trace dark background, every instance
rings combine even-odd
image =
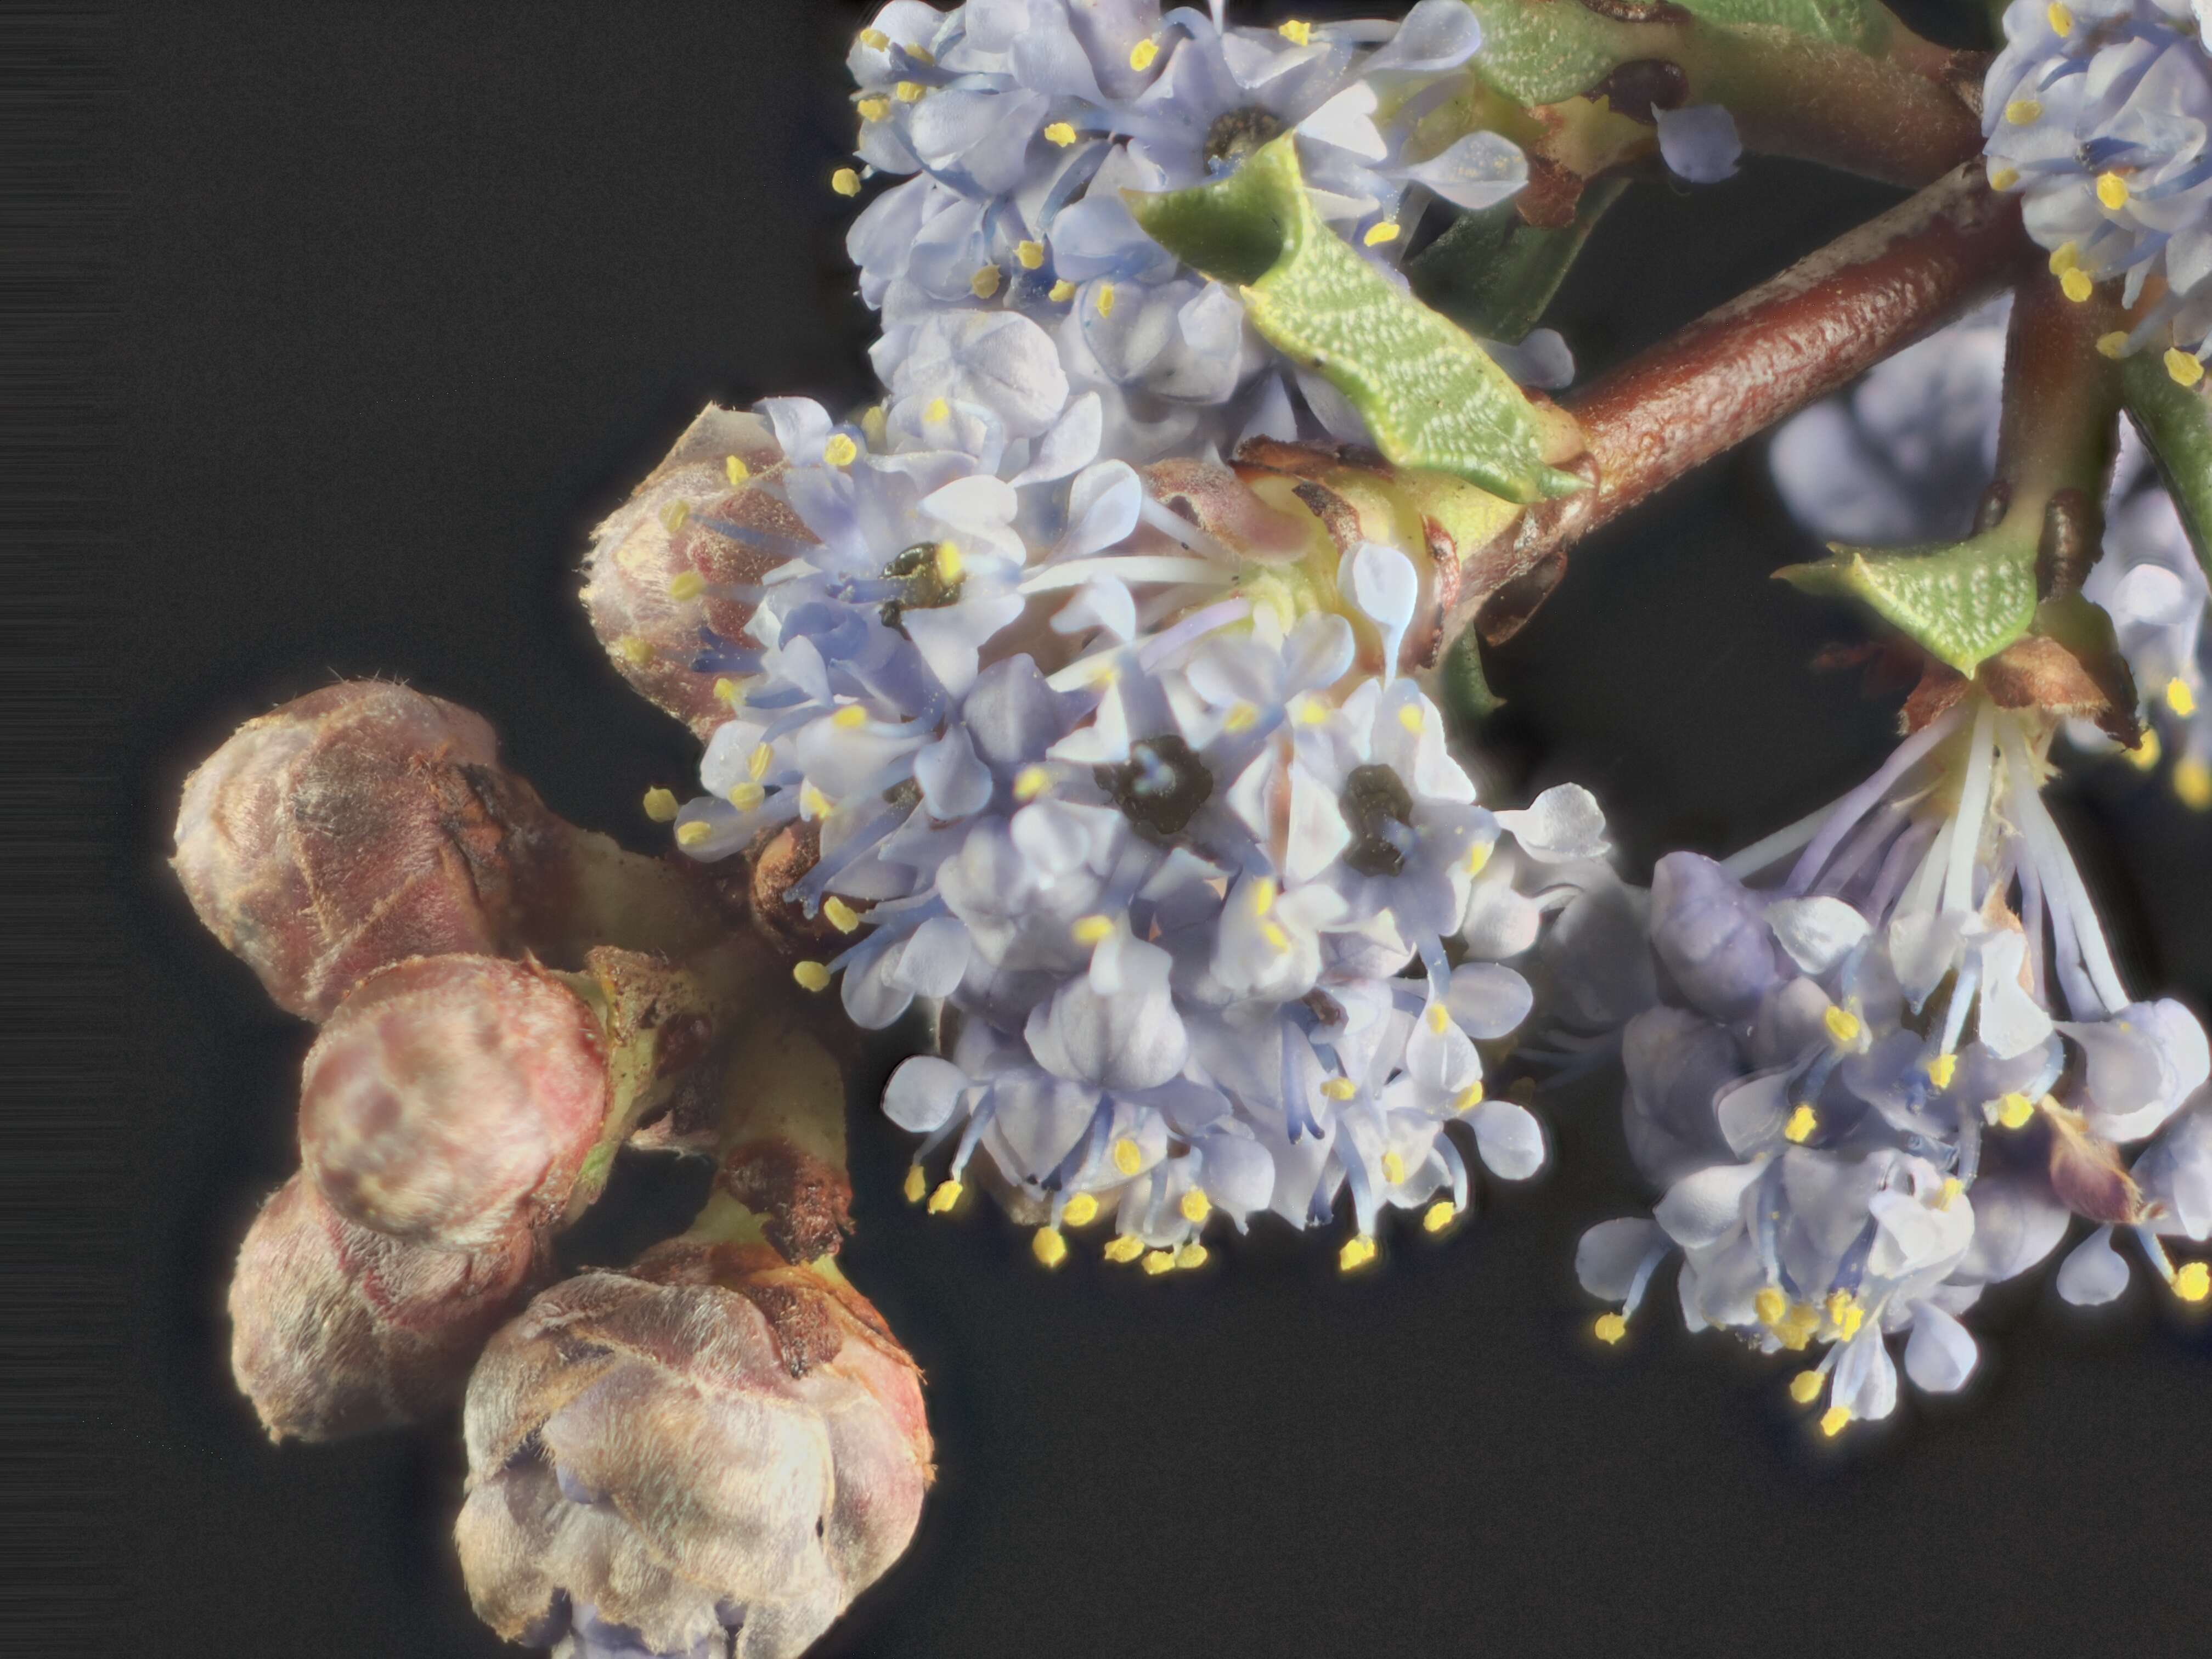
[[[392,674],[488,714],[515,764],[565,816],[653,846],[640,793],[688,777],[694,746],[606,668],[573,602],[584,538],[703,403],[804,391],[848,406],[866,395],[867,323],[842,264],[847,204],[825,187],[850,129],[841,57],[860,8],[805,1],[371,4],[165,4],[128,10],[107,43],[120,57],[125,222],[122,441],[100,487],[122,568],[97,574],[125,616],[101,644],[102,682],[123,704],[112,878],[131,954],[99,1042],[131,1070],[119,1103],[127,1307],[112,1459],[130,1522],[108,1636],[159,1652],[446,1657],[501,1650],[471,1617],[446,1537],[464,1466],[451,1425],[333,1448],[270,1449],[228,1382],[222,1286],[252,1208],[291,1168],[291,1091],[307,1037],[198,927],[161,866],[179,781],[240,720],[337,675]],[[2201,1654],[2207,1628],[2208,1331],[2137,1285],[2117,1310],[2069,1313],[2040,1281],[1990,1298],[1982,1373],[1960,1403],[1909,1397],[1894,1421],[1818,1444],[1771,1365],[1682,1333],[1663,1289],[1620,1350],[1598,1348],[1571,1266],[1581,1229],[1643,1202],[1625,1165],[1608,1086],[1547,1102],[1556,1164],[1443,1242],[1394,1237],[1382,1272],[1339,1281],[1334,1244],[1267,1226],[1201,1273],[1155,1283],[1085,1257],[1049,1276],[988,1210],[931,1223],[897,1200],[905,1140],[872,1112],[854,1118],[859,1232],[847,1261],[928,1371],[942,1474],[911,1553],[821,1650],[885,1656],[1517,1654]],[[1729,848],[1847,787],[1883,750],[1888,710],[1804,665],[1852,624],[1764,580],[1808,549],[1781,518],[1754,455],[1711,469],[1583,550],[1559,597],[1495,664],[1510,706],[1489,735],[1517,793],[1571,776],[1600,792],[1637,873],[1666,845]],[[1885,206],[1894,193],[1792,165],[1758,163],[1713,190],[1641,186],[1607,223],[1553,318],[1598,369]],[[2123,766],[2069,783],[2059,804],[2136,985],[2212,1002],[2212,830]],[[688,1176],[641,1166],[574,1244],[578,1260],[616,1261],[683,1211]]]

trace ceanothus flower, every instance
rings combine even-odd
[[[2160,1274],[2186,1300],[2205,1294],[2203,1267],[2173,1267],[2157,1237],[2181,1205],[2194,1206],[2194,1139],[2181,1131],[2138,1163],[2151,1187],[2130,1178],[2118,1149],[2156,1135],[2212,1072],[2203,1025],[2176,1001],[2136,1001],[2122,985],[2087,890],[2039,795],[2053,723],[1970,694],[1913,734],[1860,788],[1723,865],[1683,852],[1661,860],[1647,899],[1626,902],[1594,887],[1576,900],[1553,939],[1565,971],[1648,945],[1650,974],[1584,1024],[1617,1025],[1626,1081],[1622,1112],[1632,1155],[1663,1195],[1651,1218],[1608,1222],[1586,1236],[1577,1263],[1585,1288],[1621,1308],[1600,1318],[1598,1335],[1618,1342],[1662,1260],[1680,1251],[1680,1299],[1691,1328],[1722,1328],[1766,1352],[1825,1351],[1790,1386],[1802,1403],[1828,1396],[1825,1431],[1893,1409],[1897,1378],[1886,1338],[1904,1334],[1906,1376],[1929,1392],[1961,1387],[1976,1364],[1975,1343],[1959,1321],[1985,1285],[2021,1273],[2057,1248],[2074,1215],[2099,1224],[2059,1273],[2060,1293],[2078,1303],[2117,1294],[2108,1238],[2114,1225],[2131,1228]]]
[[[946,365],[991,356],[998,398],[1028,404],[1017,419],[1042,423],[1071,388],[1104,395],[1104,452],[1139,462],[1306,429],[1364,440],[1360,418],[1322,379],[1278,372],[1231,290],[1185,267],[1139,229],[1120,192],[1185,189],[1225,175],[1261,144],[1296,131],[1304,173],[1322,216],[1386,271],[1404,247],[1409,192],[1474,210],[1506,199],[1527,181],[1526,159],[1509,140],[1490,131],[1460,135],[1440,150],[1419,131],[1480,45],[1480,24],[1461,0],[1421,0],[1403,21],[1228,27],[1222,5],[1162,10],[1154,0],[974,0],[949,12],[896,0],[862,32],[850,58],[862,126],[857,153],[870,172],[905,177],[860,213],[848,240],[866,301],[882,313],[883,334],[872,355],[898,407],[944,392]],[[1510,368],[1557,385],[1571,371],[1563,344],[1546,331],[1502,355]],[[857,194],[861,175],[847,170],[837,186]]]
[[[2112,356],[2163,346],[2167,371],[2184,386],[2203,378],[2203,354],[2212,332],[2212,156],[2206,154],[2207,123],[2212,121],[2212,62],[2202,35],[2202,11],[2189,0],[2012,0],[2002,18],[2008,45],[1990,65],[1983,92],[1986,167],[1991,188],[2021,192],[2026,228],[2045,249],[2069,299],[2085,301],[2098,283],[2121,279],[2123,304],[2136,307],[2154,277],[2163,287],[2132,327],[2099,343]]]
[[[1852,544],[1894,545],[1954,539],[1968,533],[1996,462],[2008,297],[1993,301],[1875,367],[1852,389],[1812,406],[1781,427],[1769,452],[1774,481],[1793,517],[1815,536]],[[2212,810],[2212,643],[2203,619],[2212,596],[2172,502],[2130,427],[2125,427],[2106,507],[2103,553],[2089,569],[2081,592],[2108,612],[2148,716],[2144,739],[2126,754],[2145,770],[2172,756],[2171,784],[2184,802],[2198,811]],[[2088,721],[2069,721],[2068,738],[2089,752],[2113,752],[2118,746]]]

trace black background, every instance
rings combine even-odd
[[[463,1468],[452,1425],[334,1448],[269,1448],[228,1379],[222,1283],[252,1206],[291,1167],[290,1092],[307,1038],[197,927],[161,865],[180,777],[239,720],[337,675],[390,674],[483,711],[557,811],[648,847],[641,792],[686,779],[694,748],[606,668],[573,602],[584,537],[703,403],[804,391],[848,407],[865,398],[866,322],[842,263],[846,204],[825,188],[850,130],[841,57],[860,9],[806,1],[371,4],[163,4],[127,12],[118,32],[126,186],[123,442],[103,480],[124,618],[101,659],[124,717],[115,866],[131,960],[100,1039],[132,1068],[111,1152],[129,1214],[118,1455],[130,1526],[112,1639],[157,1652],[436,1657],[500,1651],[470,1615],[446,1537]],[[854,1118],[859,1232],[847,1261],[927,1370],[942,1474],[911,1553],[821,1650],[889,1656],[1742,1653],[2183,1655],[2208,1644],[2208,1330],[2137,1286],[2117,1310],[2069,1313],[2039,1280],[1990,1300],[1982,1372],[1961,1403],[1909,1399],[1894,1421],[1819,1444],[1770,1365],[1682,1333],[1662,1292],[1619,1351],[1597,1346],[1570,1264],[1582,1228],[1638,1204],[1607,1089],[1547,1102],[1556,1164],[1444,1241],[1394,1237],[1382,1271],[1340,1281],[1334,1243],[1267,1226],[1201,1273],[1155,1283],[1085,1257],[1050,1276],[987,1210],[933,1223],[897,1200],[904,1139],[870,1112]],[[1847,787],[1883,750],[1888,711],[1805,663],[1852,624],[1764,580],[1807,547],[1780,517],[1754,456],[1710,470],[1578,554],[1567,586],[1496,665],[1510,707],[1488,735],[1516,793],[1571,775],[1601,793],[1635,871],[1668,845],[1735,846]],[[1639,188],[1607,222],[1553,316],[1596,370],[1886,205],[1894,193],[1791,165],[1757,162],[1717,189]],[[2135,983],[2212,1004],[2212,830],[2123,767],[2069,783],[2059,804]],[[574,1243],[578,1260],[615,1261],[681,1213],[690,1177],[641,1167]]]

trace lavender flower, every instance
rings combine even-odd
[[[2099,343],[2112,356],[2163,347],[2167,371],[2184,386],[2203,378],[2203,355],[2212,331],[2212,160],[2203,155],[2204,125],[2212,118],[2212,64],[2201,35],[2201,13],[2187,0],[2079,0],[2075,4],[2014,0],[2002,16],[2008,45],[1991,64],[1983,94],[1988,178],[1993,189],[2021,191],[2027,230],[2051,254],[2051,265],[2069,298],[2086,301],[2095,284],[2120,279],[2124,304],[2136,307],[2154,277],[2164,287],[2132,328]]]
[[[1019,368],[996,378],[1031,405],[1024,418],[1041,426],[1071,391],[1103,395],[1105,453],[1136,461],[1231,446],[1240,435],[1297,436],[1301,422],[1350,439],[1365,436],[1356,413],[1317,376],[1263,373],[1269,357],[1230,290],[1182,266],[1138,229],[1119,192],[1182,189],[1226,174],[1257,147],[1289,131],[1300,135],[1302,166],[1324,217],[1385,268],[1403,248],[1409,192],[1476,209],[1506,199],[1527,180],[1526,159],[1497,133],[1465,133],[1439,149],[1423,127],[1481,42],[1479,22],[1460,0],[1421,0],[1403,21],[1229,27],[1218,0],[1208,13],[1134,0],[1099,6],[1064,0],[975,0],[948,13],[896,0],[861,32],[850,58],[862,126],[856,153],[870,172],[908,176],[861,213],[848,240],[865,298],[884,319],[875,362],[899,407],[949,392],[946,368],[987,351]],[[1565,351],[1549,333],[1510,359],[1557,370]],[[837,185],[857,194],[860,175],[847,171]]]
[[[2117,1150],[2156,1134],[2212,1071],[2203,1026],[2175,1001],[2136,1002],[2123,987],[2087,890],[2039,795],[2052,722],[1970,695],[1911,737],[1871,779],[1836,804],[1720,865],[1683,853],[1660,861],[1647,906],[1614,905],[1561,935],[1586,957],[1650,940],[1656,999],[1625,1023],[1628,1142],[1640,1168],[1666,1191],[1651,1219],[1609,1222],[1586,1237],[1577,1263],[1586,1289],[1622,1307],[1599,1320],[1600,1336],[1619,1341],[1661,1260],[1681,1250],[1680,1300],[1691,1328],[1723,1328],[1766,1352],[1826,1350],[1791,1385],[1801,1402],[1828,1395],[1826,1431],[1893,1410],[1897,1379],[1885,1339],[1906,1334],[1905,1373],[1931,1392],[1959,1388],[1976,1364],[1976,1346],[1959,1321],[1985,1285],[2022,1273],[2058,1245],[2070,1212],[2100,1225],[2059,1276],[2061,1293],[2080,1302],[2116,1292],[2107,1238],[2125,1225],[2179,1296],[2202,1298],[2203,1268],[2173,1267],[2156,1237],[2173,1197],[2138,1188]],[[2145,1161],[2172,1192],[2191,1194],[2193,1139],[2179,1133]],[[1778,869],[1776,884],[1747,887],[1744,878]]]

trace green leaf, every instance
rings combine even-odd
[[[1504,705],[1504,701],[1488,684],[1481,657],[1479,629],[1472,623],[1462,630],[1446,652],[1437,672],[1437,684],[1447,716],[1462,731],[1472,729]]]
[[[1678,3],[1703,20],[1723,26],[1762,26],[1779,27],[1808,38],[1848,46],[1873,54],[1885,46],[1893,20],[1883,7],[1860,0],[1676,0]]]
[[[1782,568],[1776,575],[1809,593],[1861,600],[1887,623],[1960,673],[1971,675],[1979,664],[2026,634],[2036,614],[2035,545],[2002,527],[1957,544],[1875,550],[1832,544],[1832,559]]]
[[[2154,459],[2198,557],[2212,578],[2212,403],[2206,395],[2212,381],[2185,388],[2173,381],[2159,355],[2145,351],[2122,361],[2122,396],[2129,414]]]
[[[1194,268],[1237,286],[1240,299],[1261,336],[1293,362],[1322,374],[1360,412],[1382,454],[1399,465],[1449,472],[1511,501],[1524,503],[1580,489],[1583,482],[1546,464],[1539,416],[1516,386],[1462,328],[1394,286],[1320,220],[1304,188],[1291,134],[1258,149],[1233,175],[1217,183],[1160,195],[1124,192],[1133,213],[1149,234]]]
[[[1528,225],[1511,202],[1462,216],[1407,264],[1407,275],[1419,298],[1468,329],[1487,338],[1518,343],[1537,325],[1603,213],[1626,191],[1629,179],[1614,173],[1595,180],[1582,191],[1573,222],[1561,228]]]

